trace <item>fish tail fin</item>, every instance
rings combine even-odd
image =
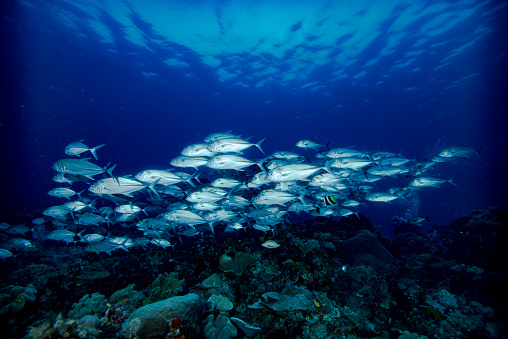
[[[482,158],[481,154],[480,153],[480,152],[484,146],[483,145],[481,146],[477,149],[474,150],[478,157]]]
[[[242,183],[241,183],[237,185],[232,187],[227,194],[225,199],[229,200],[231,195],[237,188],[238,187],[242,185]]]
[[[107,166],[104,168],[105,170],[109,175],[109,176],[113,178],[114,177],[112,173],[115,168],[116,168],[116,164],[108,168],[107,167]]]
[[[160,198],[161,198],[159,194],[155,189],[155,187],[159,182],[162,179],[160,178],[158,179],[152,183],[147,186],[150,190],[151,190]],[[146,215],[146,212],[145,213]]]
[[[456,177],[455,176],[451,177],[448,181],[448,182],[456,187],[458,187],[458,185],[452,180]]]
[[[192,181],[192,179],[195,179],[198,183],[202,184],[201,183],[199,180],[199,178],[200,172],[196,171],[195,173],[191,175],[187,181],[189,184],[195,188],[196,186]]]
[[[76,234],[80,239],[80,241],[82,241],[84,237],[82,235],[85,231],[87,229],[83,229],[82,231]],[[74,244],[76,242],[75,240]]]
[[[76,193],[78,196],[80,201],[82,199],[81,194],[87,190],[85,189],[81,191]],[[70,200],[70,197],[69,198]]]
[[[330,174],[335,175],[335,172],[334,174],[329,164],[327,165],[326,165],[323,167],[321,168]]]
[[[259,142],[255,144],[258,149],[264,154],[265,154],[265,153],[261,147],[261,143],[265,141],[266,139],[267,138],[263,138],[263,139],[259,141]]]
[[[268,158],[265,158],[258,162],[255,163],[259,166],[263,173],[267,174],[267,172],[266,170],[263,166],[264,161]]]
[[[92,210],[96,210],[95,206],[94,206],[97,200],[98,199],[94,199],[94,200],[90,202],[87,206]]]
[[[243,185],[248,192],[250,189],[247,182],[242,182],[239,186]]]
[[[98,160],[98,158],[96,152],[96,151],[104,146],[105,146],[105,144],[101,144],[101,145],[96,146],[90,149],[89,149],[95,159]]]
[[[307,203],[304,198],[304,197],[306,194],[306,192],[303,192],[302,194],[298,196],[298,199],[305,205],[307,205]]]

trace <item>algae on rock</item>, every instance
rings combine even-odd
[[[183,291],[184,279],[179,280],[176,272],[172,272],[171,274],[160,274],[150,286],[149,295],[143,302],[144,306],[145,305],[166,299],[177,295]]]
[[[229,256],[224,254],[219,257],[219,269],[225,272],[232,272],[239,276],[243,273],[248,266],[259,260],[259,256],[253,255],[248,254],[243,252],[236,252],[234,259]]]

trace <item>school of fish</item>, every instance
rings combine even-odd
[[[48,239],[72,244],[83,243],[87,252],[108,253],[121,249],[128,251],[131,246],[175,247],[175,238],[186,236],[202,236],[207,232],[213,235],[219,227],[228,232],[234,232],[249,227],[262,232],[274,231],[292,213],[307,213],[313,216],[333,216],[344,217],[357,214],[357,208],[367,202],[388,203],[396,199],[404,199],[429,187],[438,187],[446,182],[455,185],[454,180],[427,176],[426,171],[441,163],[454,162],[474,155],[478,150],[463,146],[446,147],[429,160],[420,161],[408,159],[399,154],[382,151],[367,152],[348,148],[332,148],[315,140],[300,140],[295,144],[306,155],[285,151],[278,151],[265,156],[262,146],[265,138],[255,143],[246,138],[226,132],[210,134],[203,142],[185,147],[179,156],[171,160],[172,169],[147,169],[131,176],[114,177],[113,171],[117,165],[102,167],[91,162],[89,158],[80,158],[81,153],[90,152],[97,161],[97,152],[104,144],[90,148],[81,141],[70,143],[64,153],[73,157],[55,161],[53,169],[57,172],[52,180],[63,185],[48,191],[49,195],[69,200],[65,203],[45,208],[43,217],[35,219],[33,227],[0,223],[0,231],[10,236],[0,242],[0,260],[13,256],[11,250],[33,246],[24,236],[30,229],[39,240]],[[406,185],[379,191],[377,181],[396,177],[406,180]],[[254,147],[261,157],[246,159],[243,152]],[[260,245],[266,248],[276,248],[280,245],[271,240]]]

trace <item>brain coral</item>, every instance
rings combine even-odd
[[[203,303],[199,296],[192,293],[182,296],[177,296],[141,307],[132,313],[122,326],[122,334],[129,338],[136,338],[143,339],[155,336],[163,335],[166,330],[168,322],[175,316],[182,317],[186,323],[195,323],[203,311]]]

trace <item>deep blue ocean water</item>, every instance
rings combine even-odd
[[[448,185],[425,191],[417,203],[397,202],[390,206],[370,207],[362,211],[376,223],[386,223],[409,208],[417,209],[419,215],[429,215],[434,223],[446,223],[474,209],[506,204],[506,187],[507,37],[507,3],[502,1],[410,2],[403,1],[343,3],[327,2],[259,2],[244,4],[226,1],[208,2],[10,1],[2,5],[1,32],[2,77],[0,142],[2,163],[2,215],[45,208],[60,201],[45,194],[55,186],[51,164],[64,156],[63,150],[68,143],[82,139],[91,147],[103,143],[107,146],[99,151],[100,165],[117,164],[116,175],[134,174],[149,167],[166,168],[186,145],[199,142],[209,133],[230,131],[257,141],[265,137],[264,149],[268,153],[280,150],[295,151],[297,140],[315,138],[334,147],[354,147],[361,150],[386,150],[421,160],[432,157],[444,146],[462,145],[481,150],[481,156],[454,164],[443,164],[433,175],[445,178],[455,177],[458,188]]]
[[[217,272],[235,288],[225,292],[235,303],[233,314],[262,327],[268,337],[281,333],[272,327],[271,310],[239,312],[267,290],[298,285],[306,299],[321,294],[342,316],[339,328],[337,319],[325,320],[325,309],[311,301],[307,322],[296,313],[277,315],[277,321],[309,325],[310,315],[319,315],[321,324],[329,333],[366,337],[389,333],[394,337],[406,329],[436,338],[445,338],[456,329],[457,336],[499,337],[506,325],[504,291],[506,252],[506,212],[496,209],[470,213],[496,206],[506,208],[508,161],[508,1],[266,1],[6,0],[0,6],[0,175],[0,245],[9,247],[15,255],[0,259],[0,302],[19,307],[17,294],[10,300],[10,291],[35,285],[38,291],[21,312],[0,308],[0,323],[9,324],[10,336],[19,338],[46,318],[51,329],[59,312],[66,314],[85,293],[101,292],[108,297],[132,282],[140,292],[128,313],[139,307],[159,273],[175,272],[188,285],[178,293],[198,292],[204,279]],[[398,153],[416,163],[431,159],[445,147],[463,145],[479,153],[451,163],[439,163],[424,174],[453,182],[387,203],[367,202],[353,210],[361,216],[324,221],[294,214],[275,232],[261,233],[250,228],[230,237],[230,233],[202,231],[201,237],[186,237],[182,230],[162,232],[161,238],[172,240],[174,251],[147,243],[125,252],[116,247],[113,256],[88,250],[74,233],[70,243],[46,239],[48,231],[62,228],[132,238],[144,236],[131,222],[100,227],[79,225],[69,216],[62,225],[47,216],[43,227],[31,224],[47,208],[68,201],[48,195],[49,189],[66,186],[53,181],[55,161],[65,158],[64,146],[82,139],[89,146],[106,145],[97,151],[100,166],[116,165],[114,176],[134,175],[146,169],[168,169],[185,146],[201,142],[209,134],[229,131],[255,142],[266,138],[262,145],[267,156],[277,151],[294,151],[317,163],[316,151],[296,148],[297,140],[316,139],[332,148],[345,147],[367,152],[386,151]],[[241,251],[260,255],[260,260],[239,277],[220,267],[218,256]],[[430,222],[394,233],[395,219],[408,219],[429,216]],[[377,191],[407,185],[413,177],[400,176],[380,181]],[[460,310],[439,313],[432,299],[445,295],[452,304],[459,302]],[[159,211],[164,204],[143,192],[132,201]],[[120,331],[103,309],[103,337],[114,337]],[[34,231],[16,235],[2,222],[27,224]],[[365,330],[370,323],[356,326],[356,314],[376,324],[377,332]],[[275,251],[260,246],[269,237],[282,243]],[[257,159],[264,156],[254,147],[243,152],[246,158]],[[381,257],[381,266],[397,267],[398,272],[372,269]],[[275,268],[284,273],[274,279],[264,272]],[[30,247],[13,243],[21,238],[33,241]],[[115,207],[100,196],[97,206]],[[77,182],[71,188],[83,190],[89,186]],[[373,237],[376,230],[391,240]],[[81,278],[100,273],[107,277]],[[365,255],[369,262],[354,262]],[[87,199],[97,198],[86,191]],[[149,242],[154,235],[139,240]]]

